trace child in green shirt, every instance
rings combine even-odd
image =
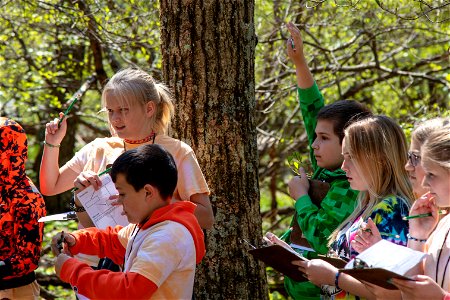
[[[341,100],[324,107],[324,99],[318,88],[308,67],[303,51],[303,44],[299,29],[289,22],[287,26],[291,36],[287,43],[288,56],[295,65],[300,105],[310,148],[310,156],[314,172],[311,179],[321,180],[330,184],[330,188],[319,207],[313,204],[308,192],[309,182],[304,170],[300,169],[300,176],[296,176],[289,181],[289,193],[295,201],[295,214],[291,224],[297,222],[302,231],[304,236],[313,249],[320,254],[326,254],[328,250],[328,237],[354,210],[358,192],[351,189],[344,172],[340,167],[343,161],[342,150],[342,140],[344,136],[344,129],[351,121],[371,114],[369,109],[357,101]],[[309,282],[297,282],[285,276],[285,287],[290,296],[296,299],[320,299],[320,289]],[[290,232],[284,235],[286,242],[290,243]],[[303,252],[303,256],[310,256],[307,250],[297,250]]]

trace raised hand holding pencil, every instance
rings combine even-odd
[[[44,144],[46,148],[55,150],[59,148],[62,141],[66,133],[67,127],[66,117],[70,112],[73,108],[75,104],[84,94],[90,86],[96,79],[95,73],[83,84],[77,92],[75,92],[69,101],[70,104],[64,112],[59,113],[59,117],[50,122],[46,124],[46,128]]]

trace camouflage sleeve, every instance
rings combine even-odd
[[[313,154],[313,150],[311,146],[315,138],[315,130],[317,122],[317,115],[319,111],[324,105],[324,99],[315,82],[314,85],[306,89],[302,89],[298,88],[298,94],[302,116],[303,118],[304,124],[308,139],[308,143],[310,147],[310,157],[313,168],[315,171],[317,168],[317,164],[315,158]]]
[[[40,260],[41,245],[43,237],[44,223],[39,223],[38,220],[40,217],[45,216],[45,206],[44,201],[41,195],[33,193],[28,193],[24,201],[18,202],[15,206],[14,236],[10,238],[12,252],[10,256],[4,260],[5,264],[1,273],[0,277],[5,277],[12,276],[16,277],[28,274],[35,270],[38,266],[39,258]]]
[[[297,214],[297,221],[304,235],[314,250],[321,254],[327,253],[328,249],[328,238],[331,234],[354,210],[356,203],[356,199],[358,192],[351,189],[347,180],[336,180],[331,184],[330,189],[325,197],[322,201],[320,207],[315,206],[308,195],[300,197],[296,202],[295,207]]]

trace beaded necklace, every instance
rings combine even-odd
[[[152,140],[154,145],[155,136],[156,138],[156,133],[152,131],[152,133],[147,137],[143,139],[138,140],[134,140],[124,139],[125,142],[129,144],[141,144],[149,142],[151,140]]]
[[[152,131],[152,133],[147,137],[143,139],[139,140],[135,140],[123,139],[123,147],[125,152],[126,150],[126,143],[130,144],[134,144],[134,145],[138,144],[142,144],[146,143],[150,141],[152,141],[152,145],[153,144],[155,143],[156,133]]]

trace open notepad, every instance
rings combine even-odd
[[[90,186],[76,195],[86,210],[88,214],[97,228],[104,229],[109,226],[113,227],[117,225],[127,226],[129,223],[125,215],[121,215],[123,210],[122,206],[115,206],[111,205],[111,200],[109,200],[110,196],[118,194],[114,184],[109,174],[105,174],[100,177],[102,185],[96,192],[92,186]]]
[[[409,248],[392,243],[385,240],[381,240],[363,252],[358,255],[346,265],[344,269],[341,269],[341,272],[348,274],[359,280],[368,282],[382,287],[388,289],[397,289],[395,286],[388,282],[390,278],[395,278],[407,280],[412,280],[408,277],[404,275],[423,260],[426,254],[422,252],[413,250]]]

